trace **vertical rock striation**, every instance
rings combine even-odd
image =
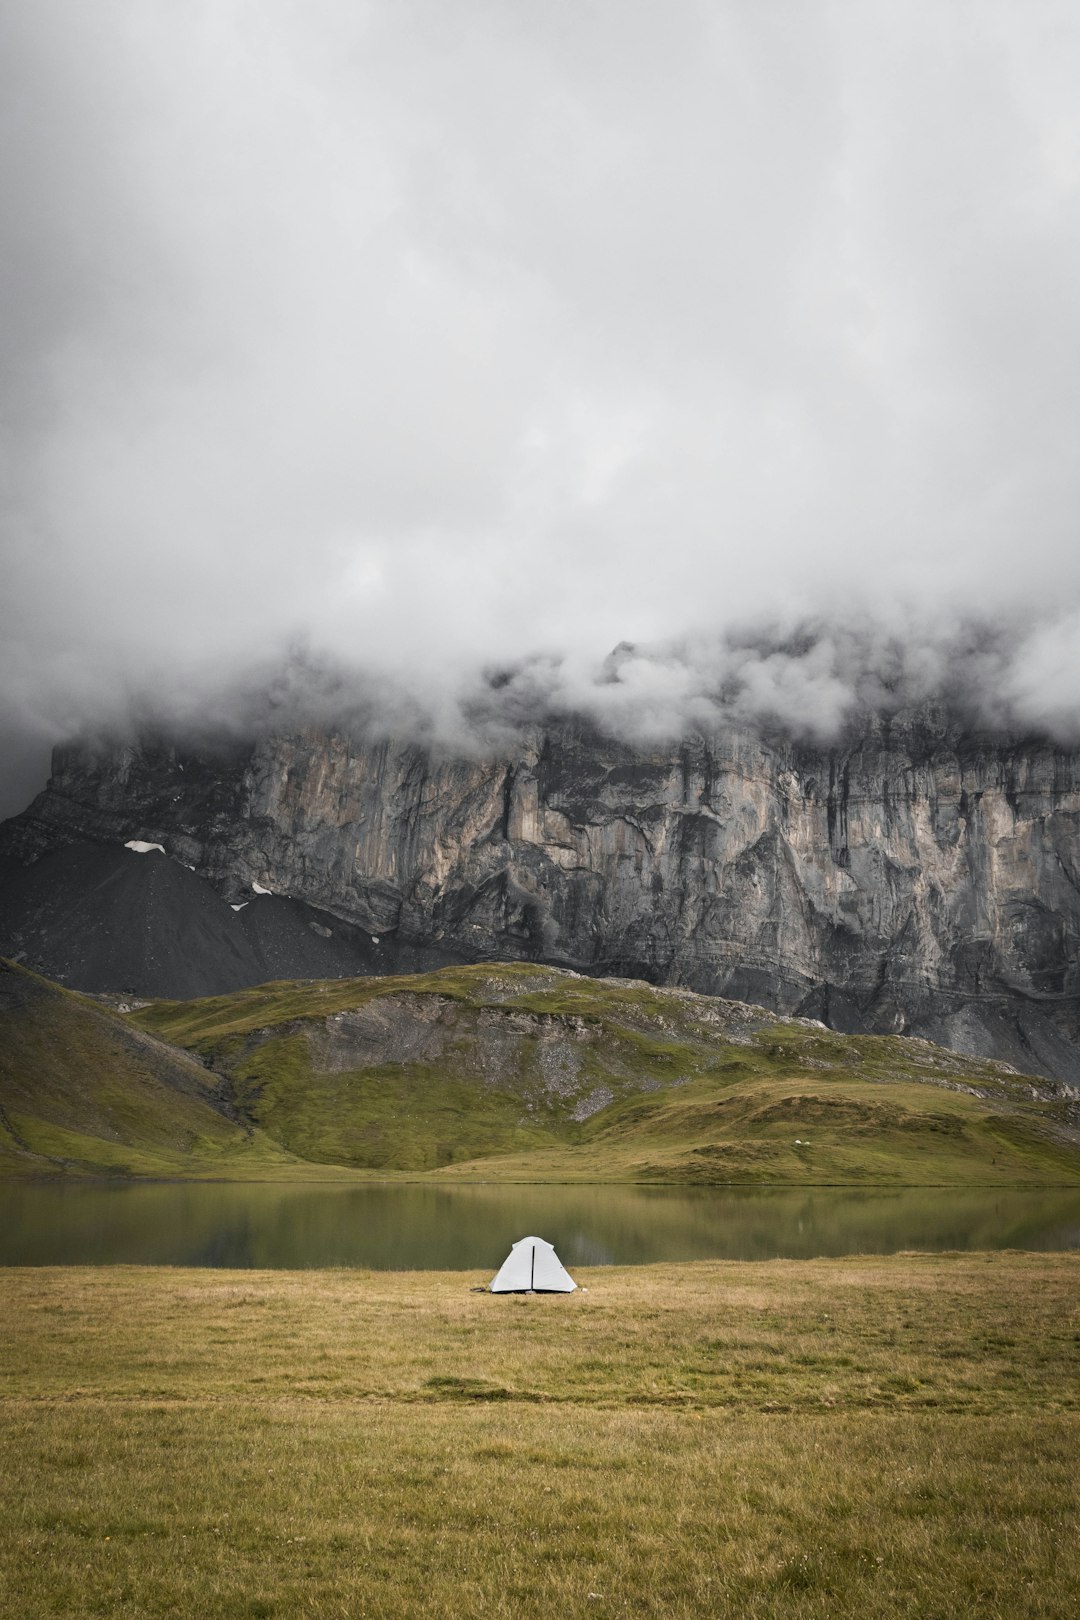
[[[868,720],[839,744],[820,747],[738,726],[658,747],[622,744],[573,719],[525,730],[500,757],[458,755],[377,737],[313,730],[273,736],[214,755],[160,743],[103,750],[58,749],[49,787],[2,835],[4,853],[21,861],[72,840],[152,839],[211,879],[230,899],[257,881],[384,937],[466,956],[540,959],[593,973],[634,975],[820,1018],[839,1029],[922,1034],[967,1052],[1003,1058],[1020,1068],[1080,1080],[1080,755],[1046,742],[967,732],[934,711]]]

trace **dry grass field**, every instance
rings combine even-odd
[[[593,1269],[573,1297],[490,1296],[473,1290],[487,1278],[462,1273],[232,1272],[131,1268],[10,1270],[0,1274],[1,1613],[33,1620],[40,1616],[416,1617],[487,1616],[530,1620],[567,1615],[835,1617],[1073,1616],[1080,1608],[1080,1255],[997,1254]]]

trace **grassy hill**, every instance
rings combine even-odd
[[[119,1014],[10,963],[0,962],[0,1174],[83,1173],[151,1176],[264,1174],[288,1167],[292,1160],[286,1149],[247,1122],[228,1117],[216,1079],[187,1054],[134,1027]]]
[[[451,968],[407,977],[276,984],[196,1002],[153,1003],[129,1015],[129,1023],[196,1054],[215,1076],[234,1116],[300,1160],[384,1174],[434,1172],[440,1179],[623,1180],[696,1183],[1063,1184],[1080,1182],[1080,1139],[1075,1106],[1054,1083],[1014,1075],[1006,1066],[961,1056],[916,1039],[837,1035],[814,1023],[778,1018],[758,1008],[631,981],[601,981],[528,963]]]

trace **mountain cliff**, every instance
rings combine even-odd
[[[669,745],[628,745],[573,719],[522,729],[496,753],[454,752],[352,731],[310,728],[212,750],[167,742],[57,749],[50,784],[27,811],[0,830],[0,850],[16,870],[66,846],[151,841],[213,885],[223,901],[264,903],[252,885],[310,908],[309,934],[352,941],[356,972],[402,965],[402,953],[423,952],[428,960],[536,959],[594,974],[631,975],[820,1019],[839,1030],[913,1034],[1070,1081],[1080,1080],[1080,754],[1041,740],[971,732],[934,710],[890,718],[870,717],[830,747],[737,725]],[[26,906],[2,931],[9,951],[30,925]]]

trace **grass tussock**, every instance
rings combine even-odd
[[[582,1274],[589,1290],[570,1297],[494,1297],[469,1291],[477,1279],[460,1274],[202,1273],[140,1269],[6,1272],[2,1277],[0,1608],[18,1616],[339,1616],[486,1615],[537,1620],[568,1613],[694,1616],[1058,1616],[1074,1614],[1080,1589],[1075,1480],[1080,1451],[1080,1257],[1002,1255],[625,1269]]]

